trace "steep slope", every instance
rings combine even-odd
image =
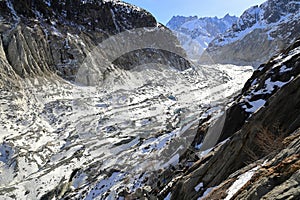
[[[292,43],[295,39],[299,37],[300,23],[299,25],[300,1],[296,0],[291,1],[289,0],[269,0],[259,6],[255,6],[245,11],[240,17],[237,23],[232,26],[231,30],[221,35],[212,41],[207,49],[201,57],[202,62],[207,63],[229,63],[241,65],[251,65],[257,67],[262,63],[267,62],[269,58],[278,53]]]
[[[234,16],[227,15],[220,19],[216,17],[209,17],[199,18],[195,16],[193,17],[174,16],[167,24],[167,27],[174,31],[179,39],[181,44],[188,54],[189,58],[197,60],[199,59],[199,57],[207,47],[210,42],[216,37],[223,33],[232,27],[232,25],[236,22],[238,18]]]
[[[164,36],[155,41],[149,41],[148,44],[141,43],[136,49],[131,49],[127,47],[123,47],[123,54],[129,53],[135,50],[154,47],[151,51],[145,53],[141,50],[140,54],[159,54],[163,58],[167,59],[174,68],[183,69],[190,67],[189,63],[173,53],[154,49],[160,46],[155,43],[161,43],[160,39],[170,46],[167,49],[172,49],[183,58],[185,54],[182,49],[177,45],[178,41],[169,30],[158,24],[153,16],[148,12],[140,8],[129,5],[120,1],[89,1],[77,0],[73,1],[65,0],[52,0],[46,1],[40,0],[34,1],[30,0],[22,1],[6,0],[0,2],[1,6],[0,23],[1,43],[1,62],[5,63],[6,69],[5,76],[10,77],[13,72],[21,77],[33,76],[37,74],[41,75],[47,73],[56,73],[62,77],[71,80],[75,80],[75,75],[81,66],[89,56],[97,51],[99,60],[104,60],[108,58],[104,53],[100,54],[98,45],[113,35],[116,35],[127,30],[133,30],[128,37],[137,37],[137,29],[144,30],[143,34],[147,34],[147,30],[142,29],[147,26],[149,32],[163,32]],[[145,63],[152,62],[150,56],[143,56],[146,58]],[[103,69],[97,69],[104,71],[112,63],[108,63]],[[93,63],[93,65],[99,65],[99,63]]]
[[[210,132],[207,124],[201,123],[199,129],[202,136],[196,137],[198,143],[205,145],[205,138],[210,134],[218,138],[220,143],[214,147],[210,146],[208,150],[204,149],[192,154],[200,159],[190,167],[184,168],[180,171],[167,178],[168,182],[159,188],[161,197],[167,197],[173,199],[285,199],[299,199],[300,195],[299,173],[300,169],[299,160],[300,139],[299,135],[300,119],[300,94],[299,90],[300,84],[300,40],[298,40],[282,53],[260,67],[253,75],[245,85],[241,94],[236,98],[234,103],[227,111],[226,120],[221,135]],[[181,165],[187,165],[186,159],[182,159]]]

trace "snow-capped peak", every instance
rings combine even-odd
[[[200,57],[201,53],[206,49],[208,45],[214,38],[220,34],[226,32],[230,28],[231,28],[233,23],[236,23],[237,17],[227,14],[223,18],[211,17],[205,17],[199,18],[196,16],[185,17],[181,16],[175,16],[167,23],[167,27],[174,31],[188,55],[191,59],[196,60]]]

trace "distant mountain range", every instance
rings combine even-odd
[[[185,17],[183,16],[175,16],[167,23],[167,27],[174,31],[180,41],[181,44],[186,51],[188,55],[191,59],[198,59],[200,54],[207,48],[209,43],[215,38],[227,30],[232,27],[233,23],[234,23],[239,19],[236,17],[228,14],[222,18],[213,17],[209,17],[199,18],[196,16]]]
[[[269,0],[259,6],[255,6],[248,9],[241,15],[236,24],[234,24],[230,30],[214,39],[209,45],[201,59],[204,62],[210,63],[214,62],[221,63],[228,63],[242,65],[249,65],[258,66],[262,63],[266,62],[273,56],[292,43],[299,37],[300,25],[300,1],[298,0],[293,1],[289,0]]]
[[[175,32],[188,55],[192,58],[198,60],[202,63],[207,64],[218,63],[225,64],[250,65],[257,67],[262,63],[266,62],[273,56],[278,53],[292,43],[299,37],[300,25],[300,0],[269,0],[259,6],[254,6],[248,9],[238,18],[227,15],[223,19],[213,18],[181,17],[180,16],[174,17],[166,25]]]

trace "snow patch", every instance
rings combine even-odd
[[[251,108],[247,108],[247,106],[243,106],[244,109],[245,107],[245,111],[248,112],[253,113],[255,112],[265,105],[266,101],[262,99],[260,99],[258,100],[250,102],[252,101],[247,102],[252,106]]]
[[[200,183],[196,186],[194,188],[196,192],[199,192],[201,188],[202,189],[204,186],[204,184],[202,182]]]
[[[164,199],[165,200],[171,200],[171,195],[172,195],[170,191],[168,194]]]
[[[201,200],[205,198],[206,198],[206,196],[216,187],[210,187],[209,189],[208,187],[201,197],[200,197],[196,200]]]
[[[280,69],[280,73],[284,73],[292,70],[294,68],[289,67],[291,68],[287,68],[286,64],[285,66],[284,64]]]
[[[260,167],[258,166],[241,175],[238,178],[231,186],[227,191],[227,198],[226,196],[225,200],[230,200],[244,185],[251,179],[254,174]]]

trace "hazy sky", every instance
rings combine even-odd
[[[259,5],[267,0],[123,0],[123,1],[131,3],[140,7],[144,8],[152,13],[160,23],[166,24],[170,20],[172,16],[176,15],[191,16],[196,15],[200,17],[212,16],[223,17],[228,13],[232,15],[240,16],[244,10],[254,5]]]

